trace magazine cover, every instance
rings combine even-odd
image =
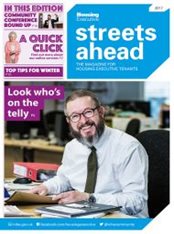
[[[36,77],[41,80],[49,77],[60,78],[63,76],[63,8],[63,4],[59,3],[53,4],[30,3],[30,4],[20,2],[18,3],[4,3],[3,7],[4,11],[3,16],[3,22],[4,32],[3,36],[4,40],[4,52],[3,56],[4,60],[4,77],[14,79],[19,78],[17,79]]]
[[[103,0],[99,2],[74,0],[70,2],[66,1],[53,2],[39,1],[23,1],[21,2],[13,1],[9,4],[6,0],[1,4],[3,17],[2,70],[2,107],[3,113],[2,120],[3,124],[2,135],[2,156],[1,191],[0,232],[17,232],[26,230],[30,232],[45,233],[49,231],[62,233],[75,231],[100,233],[103,231],[112,233],[119,232],[164,233],[167,225],[172,230],[171,214],[172,210],[171,184],[172,170],[172,150],[171,137],[173,106],[172,58],[171,39],[172,7],[166,3],[138,1],[120,2],[116,0],[108,2]]]

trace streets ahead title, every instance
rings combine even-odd
[[[67,50],[68,54],[67,59],[67,64],[71,64],[68,68],[68,78],[77,78],[104,79],[108,78],[115,79],[137,79],[145,79],[151,75],[169,56],[169,45],[170,40],[169,31],[169,22],[170,10],[168,9],[162,11],[149,4],[77,4],[68,11],[67,43]]]
[[[96,59],[103,60],[101,59],[113,60],[117,59],[118,60],[130,60],[128,59],[137,60],[143,60],[144,56],[144,42],[149,42],[155,41],[157,37],[157,33],[155,28],[151,27],[145,28],[141,25],[137,25],[135,28],[127,27],[121,30],[115,27],[109,28],[105,27],[103,28],[92,25],[87,28],[81,27],[76,30],[76,40],[80,42],[87,42],[86,46],[79,46],[76,51],[76,59],[81,60]],[[124,46],[120,46],[117,48],[112,46],[108,46],[108,41],[112,42],[116,42],[120,41],[123,42]],[[127,44],[132,41],[137,46],[125,46],[127,42]],[[106,40],[107,42],[106,47],[100,46],[100,42],[104,42]]]

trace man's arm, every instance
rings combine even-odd
[[[134,143],[125,148],[123,153],[126,157],[121,157],[119,165],[115,166],[115,173],[118,173],[119,182],[121,186],[121,191],[116,193],[112,192],[107,192],[107,187],[105,193],[97,193],[97,192],[93,194],[96,199],[96,202],[99,203],[108,204],[118,206],[122,206],[122,211],[127,214],[131,215],[135,215],[139,213],[144,209],[147,204],[147,180],[148,164],[148,160],[147,162],[148,157],[143,147],[136,142],[132,142]],[[63,203],[76,202],[82,200],[88,200],[90,194],[86,193],[77,191],[68,191],[70,192],[65,192],[54,197],[54,199],[58,201],[58,203]]]
[[[58,22],[59,20],[59,18],[57,14],[55,14],[55,17],[54,22]]]
[[[51,20],[52,24],[52,27],[55,28],[55,23],[59,21],[59,18],[57,14],[55,14],[55,19],[53,19]]]
[[[136,215],[144,210],[146,214],[146,209],[148,196],[147,192],[147,188],[148,180],[147,182],[148,174],[148,156],[145,150],[142,145],[137,142],[131,142],[133,143],[126,147],[125,148],[120,157],[119,161],[120,161],[119,165],[115,166],[115,172],[117,175],[118,179],[121,189],[119,192],[110,194],[108,193],[102,194],[94,193],[97,202],[100,203],[111,204],[117,206],[122,206],[122,211],[127,214],[132,215]]]
[[[72,189],[68,179],[67,178],[63,173],[63,165],[61,165],[58,170],[57,173],[57,175],[50,179],[44,182],[40,185],[30,190],[31,193],[36,193],[40,195],[54,194],[58,194],[62,192],[69,191]]]

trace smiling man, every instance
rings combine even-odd
[[[62,164],[59,168],[56,176],[30,191],[36,193],[44,195],[49,194],[55,194],[54,198],[59,204],[64,203],[76,202],[83,200],[106,204],[111,204],[117,206],[121,206],[124,213],[140,217],[148,217],[147,200],[148,199],[147,190],[148,158],[146,151],[140,143],[133,137],[121,131],[107,127],[104,121],[105,108],[101,104],[94,93],[87,90],[76,90],[66,99],[65,106],[65,113],[70,129],[72,136],[75,138],[66,145],[63,157]]]
[[[70,128],[72,136],[78,140],[80,142],[85,145],[89,145],[89,147],[97,142],[102,134],[104,130],[104,107],[99,104],[98,100],[93,97],[94,98],[92,101],[92,97],[88,96],[77,97],[80,95],[81,91],[78,91],[80,92],[76,92],[66,100],[66,104],[65,111]],[[83,95],[83,91],[84,93],[86,92],[82,90],[82,95]]]

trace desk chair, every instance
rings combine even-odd
[[[158,130],[150,130],[139,133],[136,137],[139,140],[146,150],[148,154],[149,158],[149,165],[148,186],[148,197],[149,195],[148,203],[149,215],[152,219],[153,218],[161,212],[169,203],[169,131],[163,130]]]
[[[125,132],[133,136],[135,136],[139,133],[140,129],[140,120],[135,118],[134,118],[129,121],[127,126]]]

